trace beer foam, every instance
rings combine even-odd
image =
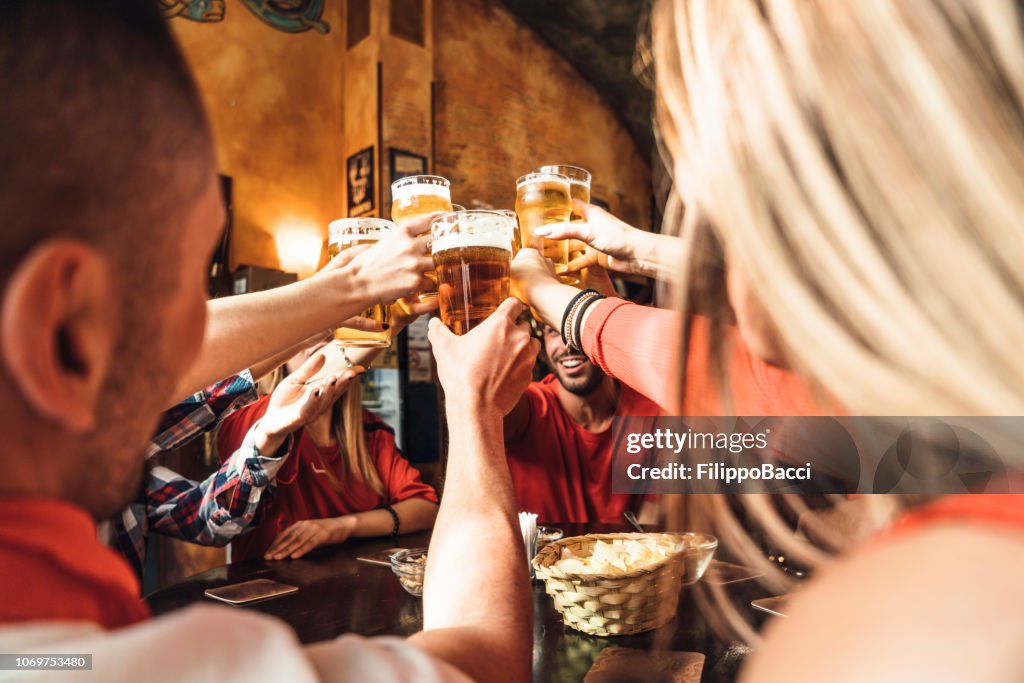
[[[451,202],[450,187],[438,184],[430,183],[412,183],[393,189],[392,194],[392,201],[397,201],[406,199],[413,196],[433,196],[442,197]]]
[[[432,245],[432,253],[439,253],[450,249],[459,248],[486,247],[502,249],[511,252],[511,243],[512,235],[511,230],[495,230],[484,234],[462,233],[455,233],[447,234],[433,240]]]
[[[527,184],[544,183],[549,182],[569,185],[570,179],[563,175],[552,172],[533,172],[520,178],[517,184],[517,189]]]

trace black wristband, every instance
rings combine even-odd
[[[589,295],[599,295],[598,291],[591,289],[585,289],[576,294],[570,301],[563,313],[560,330],[563,342],[568,349],[571,345],[571,330],[566,328],[574,309],[581,300]]]
[[[393,519],[393,528],[391,533],[392,537],[396,537],[399,535],[400,525],[400,519],[398,514],[395,510],[391,505],[385,505],[381,508],[388,511],[391,515]]]
[[[582,352],[582,325],[585,313],[591,306],[605,298],[605,297],[599,294],[583,301],[580,305],[575,315],[572,333],[572,343],[574,348]]]

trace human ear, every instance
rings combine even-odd
[[[92,246],[73,238],[54,238],[37,245],[15,268],[2,295],[2,310],[0,314],[0,354],[15,388],[34,412],[75,432],[83,433],[95,429],[102,389],[112,363],[117,334],[115,305],[118,299],[113,290],[110,261]]]

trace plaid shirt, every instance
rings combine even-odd
[[[218,470],[201,482],[195,482],[149,460],[143,485],[136,500],[113,523],[113,546],[123,554],[140,577],[144,566],[147,536],[151,531],[202,545],[223,546],[259,521],[263,493],[272,482],[292,445],[291,436],[274,457],[261,456],[253,444],[253,432],[251,428],[242,444]],[[246,370],[193,395],[165,413],[156,433],[146,451],[146,456],[151,459],[160,452],[178,448],[193,438],[212,430],[232,412],[258,398],[250,372]]]

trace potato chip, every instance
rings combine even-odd
[[[589,557],[577,557],[567,546],[561,549],[560,559],[553,565],[563,572],[577,574],[625,574],[657,564],[679,549],[677,547],[660,545],[654,540],[616,539],[610,542],[600,540],[595,543]]]

